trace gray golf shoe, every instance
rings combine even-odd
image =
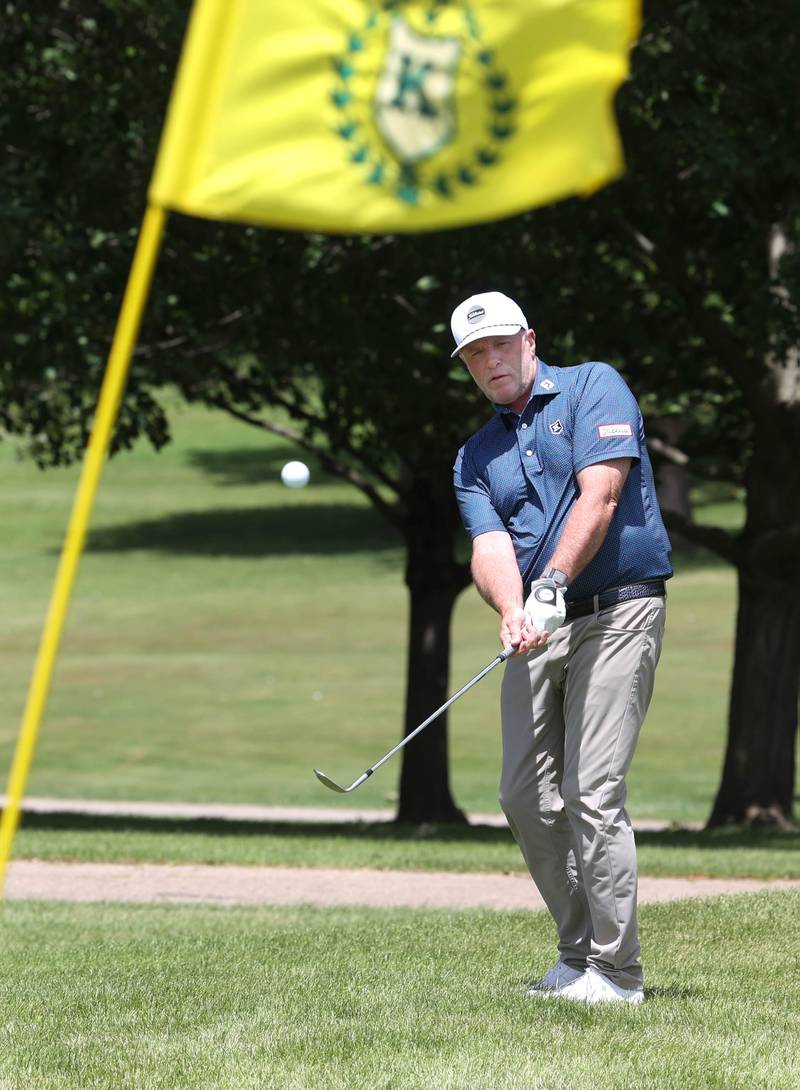
[[[584,970],[571,967],[559,959],[553,967],[540,979],[530,985],[527,994],[532,997],[557,995],[565,988],[579,980],[584,976]]]

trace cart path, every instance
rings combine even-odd
[[[531,880],[524,874],[477,874],[407,871],[190,865],[116,864],[45,862],[33,860],[10,863],[4,892],[7,900],[24,899],[93,902],[197,903],[223,905],[295,905],[387,907],[516,910],[538,910],[545,907]],[[800,880],[654,878],[642,877],[639,883],[640,904],[772,889],[800,888]]]

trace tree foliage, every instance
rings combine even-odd
[[[727,750],[723,778],[710,821],[791,821],[792,814],[800,659],[800,595],[795,575],[800,557],[800,472],[795,454],[800,447],[800,317],[797,306],[800,266],[798,249],[800,149],[794,66],[798,43],[796,6],[783,0],[766,8],[756,3],[651,5],[635,58],[633,78],[620,96],[619,109],[631,168],[625,180],[581,209],[583,223],[603,261],[607,323],[618,354],[635,385],[646,391],[644,403],[681,416],[682,450],[667,452],[679,456],[698,478],[738,484],[745,498],[746,523],[739,534],[696,526],[672,515],[667,523],[734,564],[738,573],[739,604]]]

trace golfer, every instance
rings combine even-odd
[[[634,836],[626,808],[626,777],[652,693],[665,623],[665,581],[671,574],[669,542],[660,516],[639,407],[622,378],[606,363],[593,362],[561,369],[537,359],[535,335],[518,304],[499,292],[470,296],[454,310],[451,321],[455,350],[494,409],[493,417],[460,449],[454,469],[455,490],[464,524],[472,540],[472,576],[481,595],[500,615],[500,640],[519,649],[506,666],[501,695],[503,752],[500,802],[531,874],[557,926],[558,961],[528,993],[589,1002],[642,1002],[644,995],[637,917],[637,874]]]

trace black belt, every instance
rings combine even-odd
[[[596,596],[581,599],[566,603],[566,622],[588,615],[627,601],[651,597],[663,597],[667,593],[663,579],[649,582],[635,583],[608,590]]]

